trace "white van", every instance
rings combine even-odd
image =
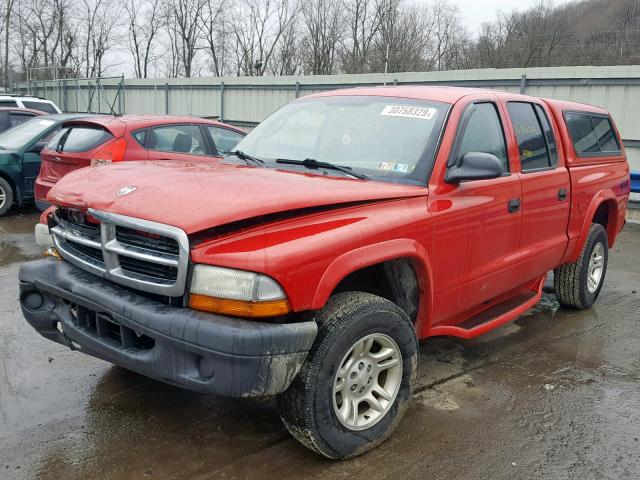
[[[46,113],[53,114],[62,113],[62,111],[52,102],[43,98],[19,95],[4,94],[0,94],[0,107],[12,107],[33,109],[45,112]]]

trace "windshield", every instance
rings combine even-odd
[[[335,96],[304,99],[293,102],[276,111],[253,130],[236,146],[237,150],[269,162],[278,159],[302,160],[309,159],[347,167],[370,178],[389,181],[424,184],[434,158],[440,134],[449,105],[439,102],[391,97],[365,96]],[[330,170],[329,174],[340,174]],[[277,168],[289,168],[282,165]]]
[[[18,150],[24,147],[30,143],[44,132],[50,127],[56,123],[55,121],[46,119],[34,118],[4,132],[0,136],[0,148],[10,150]]]

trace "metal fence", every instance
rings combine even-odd
[[[569,100],[603,106],[611,111],[622,134],[632,168],[640,171],[640,120],[637,114],[640,103],[640,65],[605,67],[561,67],[518,69],[490,69],[438,72],[312,76],[194,78],[160,79],[128,79],[117,77],[39,81],[11,85],[10,92],[40,96],[54,101],[65,111],[103,113],[171,114],[194,115],[220,119],[241,126],[253,126],[279,107],[297,97],[331,89],[384,85],[445,85],[479,87],[519,92],[537,96]]]

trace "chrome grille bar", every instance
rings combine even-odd
[[[73,229],[73,225],[67,226],[62,222],[51,229],[56,247],[64,258],[75,265],[116,283],[143,291],[168,296],[182,296],[185,291],[189,257],[189,244],[187,234],[179,228],[159,223],[101,211],[89,209],[89,214],[100,222],[100,239],[92,239]],[[116,238],[117,227],[125,227],[136,231],[159,236],[174,240],[178,247],[178,255],[136,245],[130,245]],[[163,278],[164,269],[175,269],[175,278]],[[81,248],[75,248],[74,244],[96,250],[95,257],[90,250],[83,252]],[[127,265],[135,262],[137,271],[128,270]],[[139,262],[149,263],[149,271],[144,271],[144,264]],[[103,261],[99,261],[96,257],[102,257]]]

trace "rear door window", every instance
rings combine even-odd
[[[550,168],[552,164],[549,152],[547,148],[547,141],[542,129],[541,122],[538,115],[534,109],[534,105],[530,103],[520,102],[509,102],[507,106],[518,144],[521,169],[524,172]]]
[[[207,150],[204,138],[200,129],[199,125],[169,125],[156,127],[152,129],[148,139],[147,148],[151,150],[155,150],[196,155],[207,155]]]
[[[56,114],[58,112],[51,103],[46,102],[28,101],[22,101],[25,108],[28,108],[37,110],[52,114]]]
[[[226,154],[232,151],[236,145],[244,136],[244,135],[226,128],[210,126],[206,127],[213,140],[217,150],[220,155]]]
[[[17,102],[13,100],[0,100],[0,107],[18,107]]]
[[[536,104],[534,106],[539,120],[541,124],[543,131],[544,132],[551,163],[552,167],[557,165],[557,150],[555,138],[548,118],[546,113],[540,105]]]
[[[565,120],[577,155],[582,157],[603,156],[620,153],[620,146],[614,131],[610,120],[607,116],[576,112],[565,112]]]
[[[115,137],[111,133],[103,129],[86,126],[69,126],[62,129],[50,142],[46,147],[59,152],[76,153],[89,151]]]

